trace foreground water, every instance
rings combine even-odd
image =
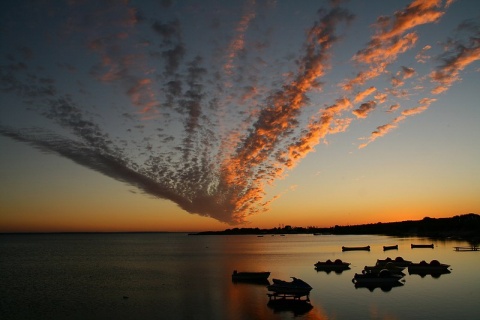
[[[0,319],[276,319],[447,319],[480,319],[480,275],[479,270],[480,252],[455,252],[452,247],[469,245],[460,241],[440,241],[417,238],[398,238],[379,236],[288,235],[284,236],[189,236],[185,234],[58,234],[0,235]],[[374,265],[377,259],[394,258],[398,256],[416,262],[435,259],[451,265],[451,273],[437,277],[406,274],[404,285],[387,291],[380,289],[355,288],[351,280],[366,265]],[[233,269],[241,271],[271,271],[271,278],[288,279],[292,276],[303,279],[313,287],[310,297],[312,307],[269,306],[266,285],[234,283],[230,280]],[[318,260],[339,259],[352,263],[352,268],[339,274],[315,271],[313,264]],[[341,246],[360,246],[371,245],[371,251],[341,252]],[[410,243],[435,243],[435,249],[410,249]],[[383,252],[383,245],[399,244],[399,249]]]

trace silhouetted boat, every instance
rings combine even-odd
[[[397,266],[393,263],[391,262],[386,263],[388,264],[377,264],[374,266],[365,266],[364,269],[367,272],[378,273],[382,270],[386,269],[395,274],[404,275],[402,271],[406,268],[405,267]]]
[[[355,274],[352,280],[355,284],[394,284],[398,282],[402,279],[402,275],[392,273],[392,272],[386,269],[384,269],[377,273],[369,272],[364,272],[360,274]]]
[[[432,248],[432,249],[434,248],[434,244],[411,244],[411,248]]]
[[[385,258],[387,259],[381,260],[383,259],[378,259],[376,263],[376,265],[381,266],[385,266],[387,263],[392,262],[395,266],[402,267],[406,267],[413,262],[409,261],[410,260],[405,260],[401,257],[396,257],[395,259],[391,259],[390,257]]]
[[[352,247],[348,247],[342,246],[342,251],[352,251],[359,250],[370,251],[370,246],[364,246]]]
[[[237,272],[237,270],[234,270],[232,276],[232,280],[235,281],[263,281],[267,280],[270,275],[270,272]]]
[[[308,296],[312,288],[311,286],[302,280],[291,276],[292,280],[293,281],[289,282],[277,279],[272,279],[273,283],[267,287],[268,290],[273,292],[273,294],[269,294],[269,298],[280,296],[284,298],[289,297],[298,298],[304,296]]]
[[[389,246],[383,246],[383,250],[385,251],[389,250],[393,250],[397,249],[398,251],[398,245],[391,245]]]
[[[343,270],[350,269],[350,263],[344,262],[342,260],[338,259],[332,262],[330,259],[324,262],[319,261],[316,263],[314,265],[317,270]]]
[[[447,264],[443,264],[436,260],[432,260],[429,264],[425,261],[421,261],[420,263],[413,263],[408,266],[408,269],[409,273],[435,273],[444,271],[448,271],[448,268],[451,266]]]

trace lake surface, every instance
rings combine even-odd
[[[44,234],[0,235],[0,319],[293,319],[480,319],[480,252],[455,252],[452,247],[470,245],[461,241],[442,241],[419,238],[398,238],[382,236],[289,235],[283,236],[191,236],[173,233],[152,233],[148,234]],[[414,262],[437,260],[451,265],[451,272],[438,277],[411,275],[405,270],[404,285],[390,290],[356,288],[351,279],[367,265],[374,265],[377,259],[394,258],[398,256]],[[234,269],[241,271],[271,271],[270,282],[275,278],[286,280],[296,276],[313,286],[310,296],[311,307],[270,306],[265,285],[231,282],[231,274]],[[351,269],[338,274],[334,272],[316,272],[314,262],[338,259],[351,263]],[[371,251],[358,251],[342,252],[341,246],[360,246],[371,245]],[[436,244],[434,249],[410,249],[411,244]],[[399,249],[383,252],[383,245],[399,244]]]

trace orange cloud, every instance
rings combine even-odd
[[[416,107],[409,109],[404,110],[401,114],[405,116],[410,116],[418,114],[423,112],[429,108],[430,104],[436,101],[436,99],[426,98],[422,98],[424,99],[419,100],[419,105]]]
[[[405,10],[395,13],[394,19],[386,18],[381,19],[379,22],[381,28],[385,28],[386,25],[390,25],[390,30],[378,34],[375,38],[381,41],[389,41],[393,38],[398,36],[411,29],[417,26],[428,23],[436,22],[443,16],[444,12],[439,11],[442,1],[440,0],[415,0]]]
[[[440,83],[432,91],[433,94],[438,94],[445,91],[455,82],[460,80],[459,74],[465,67],[474,62],[480,60],[480,43],[477,39],[477,41],[472,41],[471,47],[466,47],[462,46],[458,48],[458,52],[457,55],[446,61],[444,65],[439,68],[438,70],[434,71],[430,74],[430,77],[433,82]]]
[[[389,64],[396,60],[398,55],[405,52],[410,49],[416,44],[418,37],[415,32],[405,33],[417,26],[428,23],[437,22],[445,12],[439,11],[441,0],[417,0],[413,2],[402,11],[396,12],[393,17],[379,17],[375,26],[379,31],[373,36],[367,47],[357,52],[353,59],[357,62],[369,65],[368,69],[360,72],[352,79],[346,81],[340,86],[345,90],[352,90],[354,86],[363,84],[368,80],[372,79],[381,75]]]
[[[359,108],[355,109],[352,113],[358,117],[356,118],[366,118],[371,111],[373,111],[376,106],[376,105],[375,101],[371,101],[361,104]]]
[[[432,48],[431,47],[430,45],[427,45],[422,48],[422,49],[415,57],[417,62],[422,63],[426,63],[431,57],[425,53]]]
[[[391,113],[395,111],[400,108],[400,105],[398,104],[393,104],[395,105],[391,105],[387,112],[390,112]]]
[[[350,123],[350,119],[346,120],[335,119],[335,117],[340,115],[345,111],[351,109],[352,105],[350,101],[346,98],[341,98],[336,101],[336,103],[328,107],[320,113],[319,119],[312,119],[307,129],[296,141],[288,146],[288,151],[282,154],[280,158],[283,163],[289,168],[294,167],[300,159],[304,158],[309,152],[313,151],[315,144],[316,146],[325,135],[344,131]]]
[[[375,100],[376,99],[378,104],[381,104],[385,102],[388,96],[386,93],[379,93],[374,96]]]
[[[401,75],[403,76],[403,79],[407,79],[413,77],[416,73],[415,69],[403,66],[402,67]]]
[[[368,141],[358,146],[360,150],[377,139],[384,136],[392,130],[396,128],[401,121],[405,120],[408,116],[412,116],[423,112],[428,109],[431,103],[435,102],[437,99],[427,98],[423,98],[418,101],[418,106],[413,108],[402,111],[401,115],[395,118],[394,120],[387,124],[377,127],[376,130],[371,133],[370,137],[366,139]],[[390,109],[392,109],[393,105]]]
[[[398,78],[394,77],[392,77],[391,82],[392,87],[399,87],[404,85],[404,82]]]
[[[297,118],[300,114],[300,109],[305,106],[307,101],[306,95],[309,91],[318,89],[318,79],[325,74],[325,69],[329,67],[328,61],[330,57],[329,50],[337,38],[334,33],[336,24],[343,21],[348,21],[353,18],[350,13],[340,8],[334,8],[309,30],[305,47],[304,55],[299,60],[298,70],[289,83],[283,85],[282,90],[275,92],[267,99],[269,106],[260,111],[257,120],[253,125],[254,129],[245,136],[236,148],[237,152],[231,158],[225,159],[221,166],[222,176],[222,181],[229,185],[228,190],[234,190],[236,194],[230,194],[229,202],[233,207],[234,217],[233,221],[237,223],[243,222],[245,217],[259,210],[252,205],[263,198],[264,185],[281,176],[286,169],[294,165],[299,159],[312,150],[312,145],[317,143],[321,132],[328,132],[328,126],[324,125],[313,124],[314,129],[306,130],[308,133],[302,136],[294,146],[288,146],[286,152],[277,151],[283,139],[294,131],[298,124]],[[334,106],[324,111],[329,120],[333,115],[328,116],[333,110]],[[280,163],[276,162],[280,156]]]
[[[239,22],[236,29],[237,34],[235,38],[231,41],[227,53],[227,61],[224,65],[224,69],[227,74],[232,75],[234,66],[233,62],[237,55],[239,51],[243,50],[245,46],[245,34],[247,30],[251,20],[255,18],[256,14],[253,10],[253,6],[255,5],[255,0],[250,0],[247,5],[247,12],[243,16]]]
[[[354,100],[354,103],[357,103],[361,101],[368,96],[377,90],[374,86],[371,86],[371,87],[365,90],[364,91],[357,94]]]

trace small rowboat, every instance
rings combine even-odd
[[[394,249],[398,250],[398,245],[392,245],[390,246],[383,246],[383,250],[385,251],[390,250],[396,250]]]
[[[358,251],[362,250],[366,251],[370,251],[370,246],[353,247],[348,247],[342,246],[342,251]]]
[[[432,249],[434,248],[434,244],[411,244],[411,248],[432,248]]]

